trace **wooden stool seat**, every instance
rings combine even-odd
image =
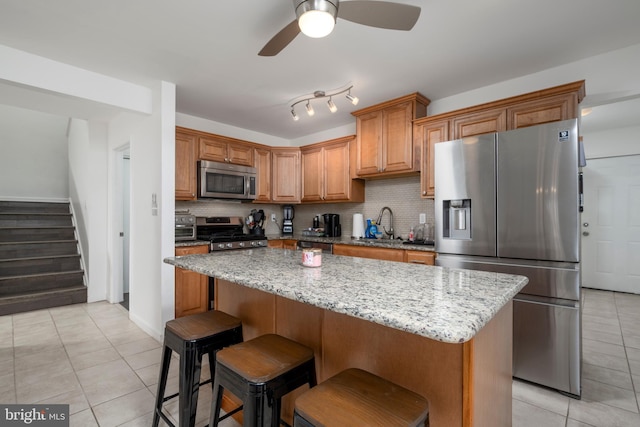
[[[163,354],[152,426],[157,427],[161,417],[169,426],[173,425],[166,415],[162,412],[162,403],[179,395],[179,426],[184,427],[193,427],[195,423],[199,387],[212,381],[214,377],[215,352],[227,346],[242,342],[242,323],[239,319],[220,311],[213,310],[168,321],[165,326]],[[180,356],[179,383],[179,393],[168,396],[164,395],[173,350]],[[201,363],[203,354],[208,354],[211,379],[200,383]]]
[[[280,426],[281,397],[306,383],[311,387],[316,385],[315,361],[313,350],[296,342],[278,335],[268,334],[223,349],[216,354],[214,389],[214,395],[209,426],[214,427],[218,426],[222,396],[225,388],[243,401],[243,418],[244,426]]]
[[[347,369],[325,381],[298,397],[295,402],[294,427],[337,427],[341,426],[360,427],[391,427],[424,426],[428,416],[428,402],[421,396],[373,374],[359,369]]]

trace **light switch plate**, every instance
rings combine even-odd
[[[419,223],[421,224],[425,224],[426,222],[426,213],[420,213],[419,216]]]

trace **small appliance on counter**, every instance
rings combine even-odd
[[[196,239],[196,218],[194,215],[190,214],[188,210],[184,210],[180,211],[175,211],[175,241],[188,241]]]
[[[341,235],[340,214],[326,213],[323,216],[324,223],[325,235],[329,237],[340,237]]]
[[[293,235],[293,227],[294,209],[292,205],[283,205],[283,216],[282,235]]]
[[[265,215],[263,210],[261,208],[260,210],[252,209],[249,216],[244,220],[251,235],[260,236],[264,236],[264,230],[263,226]]]

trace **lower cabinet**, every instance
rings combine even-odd
[[[415,263],[427,265],[435,265],[436,252],[421,251],[409,250],[405,250],[405,256],[404,261],[408,263]]]
[[[370,247],[351,245],[339,245],[337,244],[333,246],[333,254],[373,259],[401,262],[418,263],[428,265],[435,265],[436,252],[397,249],[376,247]]]
[[[200,274],[187,270],[179,268],[175,268],[175,318],[177,318],[207,311],[208,299],[208,284],[209,280],[208,276]],[[182,247],[175,248],[175,255],[180,256],[194,254],[205,254],[209,252],[209,245],[198,245],[200,246]]]
[[[268,247],[271,248],[289,249],[296,250],[297,248],[297,240],[293,239],[274,239],[272,240],[268,240]]]

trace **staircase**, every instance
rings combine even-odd
[[[0,201],[0,315],[11,314],[77,303],[87,302],[87,290],[83,282],[83,273],[71,215],[68,203],[30,202],[20,202]]]

